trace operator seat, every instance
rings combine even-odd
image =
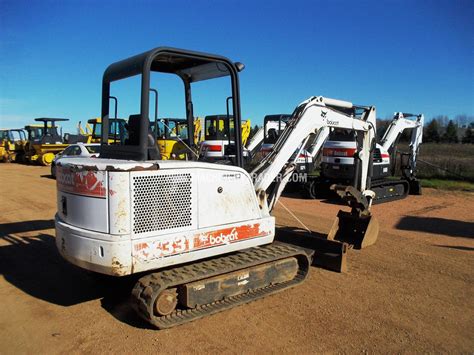
[[[208,129],[208,135],[212,137],[214,137],[216,135],[216,131],[213,126],[210,126]]]
[[[278,139],[278,137],[276,129],[272,128],[268,130],[268,139],[269,143],[275,144]]]
[[[125,141],[125,145],[139,145],[139,140],[140,132],[139,134],[141,114],[135,114],[129,116],[128,124],[124,127],[128,130],[128,137]],[[148,160],[161,160],[161,156],[156,142],[154,138],[151,130],[149,120],[148,123],[148,134],[147,141],[148,149],[147,147],[148,153]]]

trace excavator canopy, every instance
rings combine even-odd
[[[112,64],[106,69],[103,76],[102,97],[102,118],[103,122],[101,155],[103,158],[122,159],[141,161],[150,160],[152,155],[149,138],[150,131],[149,116],[150,90],[155,90],[150,88],[151,72],[167,73],[177,75],[184,82],[186,117],[188,124],[188,137],[193,136],[193,105],[191,93],[191,84],[196,82],[229,76],[231,80],[231,95],[233,119],[236,126],[240,126],[241,119],[240,112],[240,101],[238,72],[244,69],[244,65],[240,63],[235,63],[225,57],[211,54],[186,50],[167,47],[159,47]],[[128,140],[134,144],[116,145],[107,144],[109,111],[110,87],[112,82],[130,77],[141,74],[141,88],[140,113],[130,117],[128,126],[133,132],[134,139]],[[237,155],[235,165],[243,166],[240,130],[235,130],[234,139],[237,145]]]

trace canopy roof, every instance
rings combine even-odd
[[[106,70],[103,78],[104,82],[109,82],[118,80],[143,73],[146,70],[165,73],[173,73],[186,78],[191,82],[195,82],[229,75],[229,66],[234,66],[235,64],[225,57],[206,53],[186,50],[168,47],[158,47],[151,50],[111,64]]]

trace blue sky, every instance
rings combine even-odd
[[[24,126],[37,116],[66,117],[72,121],[65,127],[72,132],[76,123],[97,116],[100,111],[101,78],[106,67],[113,62],[161,45],[178,47],[220,54],[244,63],[247,68],[240,74],[243,118],[251,117],[253,123],[261,123],[264,114],[291,112],[297,104],[310,96],[319,95],[347,100],[363,105],[376,105],[379,117],[389,117],[394,111],[423,112],[429,118],[435,115],[474,114],[474,1],[407,1],[397,0],[361,1],[209,1],[91,1],[48,1],[0,0],[0,126],[11,127]]]

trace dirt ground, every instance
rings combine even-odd
[[[129,282],[102,283],[85,272],[66,263],[57,253],[54,242],[55,181],[48,177],[48,168],[3,163],[0,167],[1,211],[0,219],[0,296],[2,303],[0,314],[0,353],[133,352],[139,351],[229,353],[294,352],[474,352],[474,194],[425,190],[423,196],[414,196],[388,204],[374,206],[373,210],[380,222],[381,230],[377,244],[361,251],[350,250],[347,274],[341,274],[313,267],[308,278],[302,285],[273,296],[194,322],[165,331],[154,330],[136,316],[127,304]],[[327,234],[340,206],[326,201],[312,201],[285,196],[280,201],[315,233]],[[301,227],[299,223],[279,204],[274,212],[278,225]]]

